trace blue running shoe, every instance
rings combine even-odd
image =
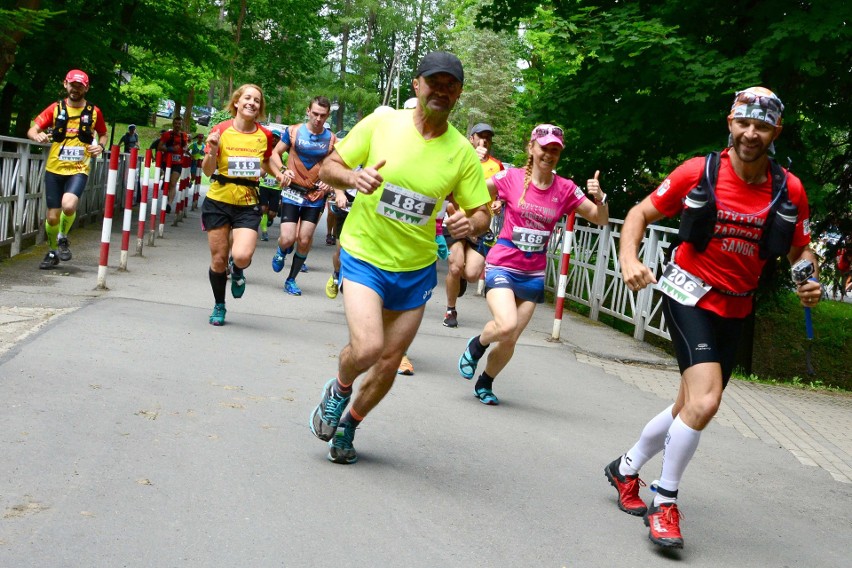
[[[272,268],[274,272],[279,273],[283,269],[288,252],[282,252],[279,245],[274,254],[272,258]]]
[[[485,388],[479,388],[474,391],[475,396],[484,404],[489,405],[499,405],[499,400],[494,394],[492,390]]]
[[[226,308],[224,303],[216,303],[214,307],[213,311],[209,319],[209,324],[216,326],[220,326],[224,325],[225,321]]]
[[[473,378],[480,358],[474,358],[470,352],[470,345],[476,337],[472,337],[468,342],[465,350],[461,356],[458,363],[458,369],[462,377],[469,380]]]
[[[284,291],[290,295],[297,296],[302,296],[302,291],[293,279],[286,279],[284,287]]]
[[[312,433],[321,440],[328,441],[334,436],[343,413],[350,400],[351,395],[343,396],[336,392],[333,387],[336,382],[336,378],[332,378],[326,384],[323,389],[323,395],[319,404],[314,410],[311,415],[310,422],[310,428]],[[353,427],[353,432],[349,439],[350,448],[354,431]]]
[[[343,464],[352,464],[358,461],[358,457],[353,445],[353,441],[355,433],[356,427],[350,423],[345,423],[336,432],[332,440],[329,441],[329,451],[327,458],[334,463]]]
[[[300,269],[300,272],[305,273],[309,272],[309,269],[307,265],[303,263],[303,264]]]

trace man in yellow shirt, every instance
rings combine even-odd
[[[355,428],[390,390],[402,357],[419,328],[426,304],[437,282],[434,218],[450,191],[466,213],[448,208],[446,226],[455,239],[487,230],[489,196],[477,155],[466,138],[448,123],[448,117],[461,94],[464,76],[460,60],[448,52],[432,52],[422,58],[412,85],[418,101],[415,109],[371,114],[353,128],[323,163],[319,178],[335,188],[355,188],[361,194],[355,199],[341,239],[341,277],[345,313],[351,339],[338,356],[338,375],[326,383],[321,401],[311,416],[310,428],[316,437],[329,442],[328,460],[347,465],[358,460],[353,444]],[[365,374],[359,390],[353,395],[353,384],[361,374]]]

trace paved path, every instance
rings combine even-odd
[[[600,469],[633,441],[646,419],[669,403],[679,379],[670,356],[585,318],[569,315],[563,324],[562,342],[548,342],[553,313],[539,309],[510,365],[495,385],[503,404],[495,409],[478,404],[454,367],[461,347],[488,318],[484,300],[466,296],[459,301],[459,329],[442,328],[443,288],[439,285],[411,351],[417,374],[399,380],[389,396],[361,427],[355,442],[362,460],[351,468],[327,463],[324,446],[309,434],[305,422],[346,338],[341,302],[323,296],[331,253],[319,237],[300,281],[304,297],[286,297],[268,265],[274,243],[260,243],[244,299],[228,301],[228,324],[220,330],[206,324],[212,301],[206,277],[208,254],[196,213],[130,263],[128,272],[109,271],[106,291],[96,290],[98,229],[86,228],[71,234],[75,259],[53,271],[37,271],[43,249],[0,264],[0,377],[4,386],[0,428],[4,456],[0,472],[0,566],[316,566],[322,564],[386,566],[644,566],[675,557],[696,566],[847,566],[852,542],[852,397],[732,381],[717,419],[710,425],[682,486],[687,550],[670,557],[648,544],[642,522],[619,512]],[[659,456],[642,471],[650,482],[659,470]],[[110,265],[117,265],[119,239],[114,236]]]

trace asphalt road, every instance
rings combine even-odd
[[[196,213],[128,263],[128,272],[117,272],[119,237],[113,236],[106,290],[96,290],[98,227],[78,228],[71,236],[75,259],[50,272],[36,269],[44,248],[0,264],[0,291],[8,325],[0,358],[0,440],[3,450],[0,465],[0,567],[167,566],[645,567],[666,565],[760,567],[848,567],[852,540],[852,484],[836,482],[824,469],[805,466],[789,452],[714,421],[708,428],[681,487],[685,551],[665,553],[650,544],[642,520],[619,512],[602,467],[630,446],[647,420],[670,402],[583,361],[589,356],[625,361],[672,376],[669,357],[601,325],[570,315],[563,325],[562,342],[547,341],[553,323],[550,308],[540,308],[508,367],[494,384],[501,406],[482,406],[455,368],[460,351],[488,318],[484,299],[469,295],[458,301],[460,328],[443,328],[443,286],[439,283],[411,352],[416,375],[399,378],[390,394],[363,423],[354,441],[361,461],[348,467],[327,462],[325,444],[311,436],[307,421],[348,337],[341,302],[324,297],[330,267],[330,247],[324,246],[324,219],[308,263],[311,271],[298,277],[304,296],[287,297],[269,264],[275,241],[259,244],[243,299],[228,299],[227,325],[218,329],[206,323],[213,303],[206,274],[209,256]],[[642,472],[648,484],[659,474],[659,455]]]

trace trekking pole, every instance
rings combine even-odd
[[[804,307],[805,319],[805,328],[807,341],[806,356],[806,371],[808,375],[814,375],[815,371],[812,364],[813,329],[811,307]],[[791,269],[792,279],[797,286],[802,285],[810,279],[815,280],[812,276],[814,273],[814,268],[813,264],[810,260],[804,259],[797,262]]]

